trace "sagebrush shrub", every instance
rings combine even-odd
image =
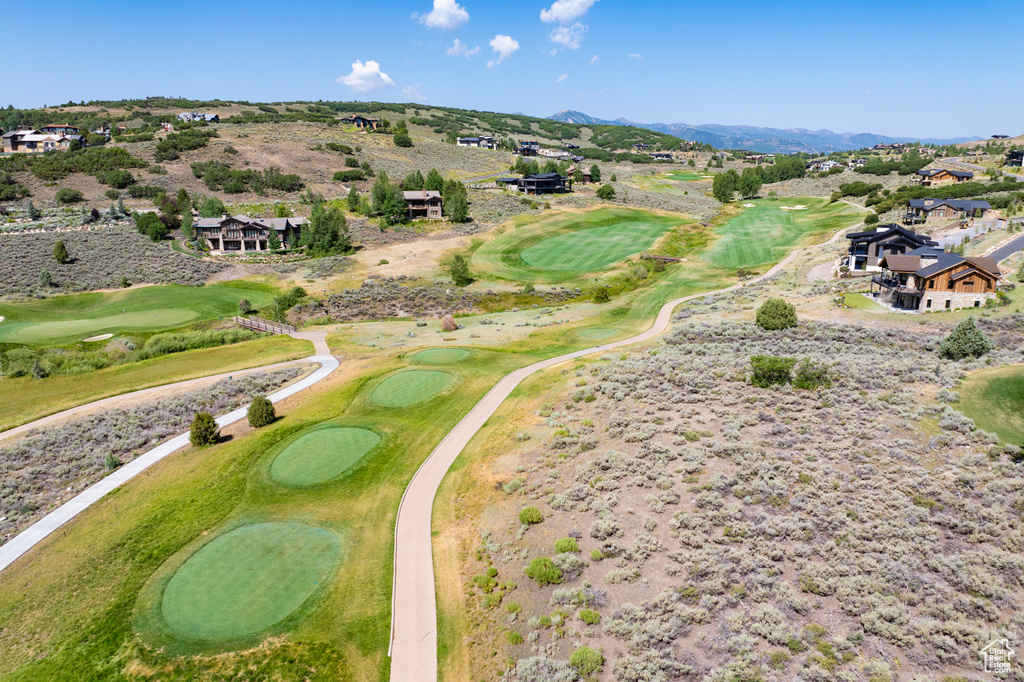
[[[556,541],[555,548],[556,553],[565,553],[567,552],[580,553],[580,549],[575,538],[568,537]]]
[[[519,519],[521,523],[529,525],[537,524],[542,522],[544,518],[542,512],[535,507],[530,506],[522,509],[519,514]]]
[[[765,355],[755,355],[750,358],[752,369],[751,382],[754,386],[767,387],[777,384],[786,384],[790,382],[792,369],[796,362],[796,358],[789,358]]]
[[[523,570],[524,574],[533,579],[542,587],[549,584],[559,584],[562,580],[562,572],[549,557],[538,557],[533,559],[529,565]]]
[[[587,676],[597,672],[603,667],[604,661],[604,655],[599,651],[586,646],[582,646],[574,651],[570,656],[569,662],[572,667],[577,668],[582,675]]]

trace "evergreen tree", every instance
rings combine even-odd
[[[62,264],[66,263],[69,257],[68,251],[63,241],[58,240],[54,245],[53,254],[54,259],[59,263]]]
[[[123,198],[118,197],[117,206],[117,210],[121,218],[128,217],[129,213],[123,203]]]
[[[452,259],[449,269],[452,280],[455,285],[461,287],[467,286],[473,281],[471,277],[467,260],[462,254],[456,254]]]
[[[353,183],[350,188],[347,198],[347,207],[350,212],[354,213],[358,211],[360,197],[354,183]]]
[[[386,225],[393,225],[402,222],[406,219],[408,211],[403,192],[399,186],[389,184],[386,189],[384,201],[380,212]]]
[[[431,191],[442,191],[444,184],[444,180],[440,173],[435,169],[431,169],[426,177],[424,184],[424,189]]]
[[[51,273],[47,270],[42,270],[39,275],[39,282],[41,286],[46,287],[50,287],[52,284],[52,278]]]
[[[949,336],[942,341],[938,350],[941,357],[952,360],[959,360],[969,357],[979,357],[994,349],[994,343],[977,327],[973,316],[960,323]]]
[[[281,247],[281,241],[277,234],[277,230],[272,227],[269,231],[267,245],[268,249],[272,251],[279,250]]]
[[[255,396],[247,411],[247,417],[249,425],[254,428],[259,428],[271,424],[276,418],[275,408],[269,399],[264,395],[260,394]]]
[[[384,170],[380,170],[371,190],[371,203],[373,213],[379,214],[382,213],[390,186],[390,182],[387,174]]]
[[[462,193],[456,193],[443,205],[450,221],[457,223],[462,223],[470,221],[468,201],[466,195]]]
[[[182,236],[187,240],[191,240],[194,236],[193,221],[194,220],[191,207],[190,205],[182,214],[181,225]]]
[[[30,200],[27,206],[27,215],[30,220],[38,220],[42,217],[42,213],[39,209],[35,207],[32,201]]]
[[[306,253],[313,257],[320,257],[348,252],[352,249],[344,214],[339,208],[327,206],[321,203],[315,203],[313,208],[308,226],[304,231],[303,242],[306,248]]]
[[[795,306],[780,298],[771,298],[758,308],[756,312],[756,324],[763,329],[773,331],[797,326],[797,318]]]
[[[396,146],[408,148],[413,146],[413,143],[408,133],[407,127],[405,121],[399,121],[395,128],[395,132],[393,136],[393,141]]]
[[[196,414],[192,423],[190,431],[190,441],[193,446],[198,447],[203,447],[209,445],[216,444],[220,438],[220,433],[213,415],[208,412],[202,411]]]
[[[425,181],[419,170],[417,170],[407,175],[402,184],[402,190],[413,191],[424,189]]]
[[[596,164],[592,164],[590,168],[591,182],[596,183],[601,182],[601,172],[599,166]]]

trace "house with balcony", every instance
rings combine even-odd
[[[1020,167],[1024,166],[1024,150],[1012,150],[1006,153],[1005,165],[1009,167]]]
[[[845,264],[852,275],[881,271],[880,263],[885,256],[891,254],[904,254],[923,247],[938,247],[938,243],[926,236],[893,224],[879,226],[875,229],[859,232],[847,233],[846,237],[850,242]]]
[[[479,136],[475,137],[456,138],[456,146],[469,147],[475,147],[489,149],[496,149],[497,145],[492,136]]]
[[[898,310],[919,312],[983,307],[988,300],[996,296],[996,286],[1002,273],[992,257],[966,257],[956,253],[947,253],[936,247],[922,247],[905,254],[887,254],[880,263],[880,272],[872,277],[871,293],[885,303]]]
[[[407,206],[407,214],[410,219],[422,218],[431,219],[441,219],[443,212],[443,201],[440,192],[429,190],[417,190],[415,191],[404,191],[403,195]]]
[[[974,176],[972,172],[966,171],[952,170],[944,168],[926,168],[918,170],[911,183],[918,186],[929,187],[954,184],[971,181]]]
[[[196,238],[204,241],[209,249],[216,253],[242,253],[267,251],[270,232],[275,231],[283,248],[295,248],[300,240],[302,228],[309,222],[306,218],[265,218],[255,219],[241,215],[216,218],[198,218],[193,225]]]
[[[984,219],[991,207],[988,201],[974,200],[942,199],[926,198],[922,199],[911,199],[908,203],[908,210],[905,221],[909,223],[939,221],[951,221],[972,218]]]
[[[81,134],[81,128],[68,124],[50,124],[41,128],[39,132],[61,136],[73,136]]]

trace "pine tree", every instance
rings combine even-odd
[[[977,327],[973,316],[960,323],[949,336],[942,341],[938,350],[941,357],[952,360],[959,360],[968,357],[979,357],[994,349],[994,343]]]
[[[429,191],[441,191],[444,186],[444,180],[440,173],[435,169],[431,169],[425,179],[424,188]]]
[[[455,193],[444,205],[450,221],[457,223],[463,223],[469,221],[469,212],[468,201],[465,194],[459,193]]]
[[[183,213],[181,220],[181,231],[183,236],[186,240],[190,240],[194,237],[193,220],[194,220],[191,207],[190,205]]]
[[[758,308],[756,314],[756,324],[763,329],[773,331],[797,326],[797,318],[795,306],[780,298],[771,298]]]
[[[216,444],[220,438],[220,433],[213,415],[208,412],[203,411],[196,413],[190,431],[190,441],[194,447],[203,447],[209,445]]]
[[[279,250],[281,247],[281,241],[277,234],[277,230],[272,227],[269,231],[267,245],[268,249],[272,251]]]
[[[593,183],[597,183],[601,182],[601,172],[599,167],[596,163],[590,166],[591,182]]]
[[[457,286],[462,287],[466,286],[472,282],[472,278],[470,274],[468,263],[465,257],[461,254],[457,254],[453,257],[449,268],[453,283]]]
[[[62,264],[66,263],[69,257],[69,254],[63,241],[58,240],[54,245],[53,254],[54,259],[59,263]]]
[[[249,425],[254,428],[259,428],[271,424],[276,418],[275,408],[269,399],[264,395],[260,394],[255,396],[247,411],[247,417]]]
[[[359,205],[359,195],[354,182],[350,188],[347,198],[347,207],[350,213],[354,213],[358,211]]]

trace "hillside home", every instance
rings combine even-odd
[[[64,136],[79,135],[81,132],[81,128],[67,124],[50,124],[41,128],[40,132],[48,134],[52,134],[60,136]]]
[[[914,184],[927,187],[932,186],[938,186],[952,184],[969,181],[973,179],[973,172],[953,170],[942,168],[934,168],[932,169],[924,169],[918,170],[911,182]]]
[[[651,148],[652,145],[645,143],[635,143],[632,148],[633,151],[639,153],[648,152]]]
[[[43,153],[49,151],[59,151],[69,149],[72,142],[77,141],[84,144],[85,139],[82,135],[66,136],[42,133],[33,129],[21,129],[6,133],[2,136],[3,144],[3,152],[8,153]]]
[[[1007,153],[1005,163],[1006,166],[1011,166],[1020,167],[1024,166],[1024,150],[1012,150]]]
[[[866,157],[859,157],[861,158],[854,159],[848,162],[848,167],[852,169],[858,168],[862,167],[867,164],[868,160]]]
[[[242,215],[215,218],[199,218],[193,224],[196,238],[204,240],[211,251],[221,253],[267,251],[270,231],[275,230],[283,248],[294,248],[298,242],[301,235],[302,227],[308,223],[307,218],[265,218],[255,219]]]
[[[878,226],[876,229],[846,234],[846,238],[850,240],[846,265],[851,273],[863,273],[880,271],[880,263],[885,256],[891,254],[901,255],[923,247],[937,247],[938,243],[925,236],[894,224]]]
[[[838,162],[831,160],[819,160],[817,161],[812,161],[807,167],[808,172],[826,172],[840,166]]]
[[[457,146],[468,147],[475,147],[489,149],[497,149],[497,144],[491,136],[479,136],[475,137],[457,138],[456,143]]]
[[[668,152],[653,152],[649,154],[653,159],[658,160],[667,160],[672,161],[673,157],[672,153]]]
[[[440,192],[427,190],[418,190],[414,191],[404,191],[403,194],[406,204],[408,217],[412,219],[418,218],[437,219],[442,219],[443,202]]]
[[[537,156],[540,149],[540,145],[539,141],[520,141],[520,145],[515,153],[520,156],[524,157]]]
[[[361,115],[354,115],[340,119],[341,123],[354,126],[361,129],[377,129],[380,122],[379,119],[371,117],[365,117]]]
[[[214,123],[219,122],[219,115],[193,112],[182,112],[176,117],[183,122],[197,122],[204,121],[208,123]]]
[[[560,193],[564,193],[571,190],[571,185],[567,185],[567,178],[557,173],[541,173],[537,174],[530,174],[518,179],[517,184],[518,190],[529,195],[534,195]]]
[[[566,151],[558,149],[548,149],[546,148],[537,150],[537,155],[554,160],[569,160],[571,157],[570,153]]]
[[[991,257],[966,257],[956,253],[946,253],[936,247],[923,247],[904,254],[887,254],[880,263],[881,273],[872,277],[871,292],[878,286],[878,298],[897,309],[922,312],[932,310],[948,310],[983,306],[987,300],[996,296],[996,285],[1001,275],[997,262]]]
[[[967,218],[984,219],[991,207],[987,201],[926,198],[922,199],[910,199],[908,205],[907,221],[918,222],[922,220],[926,222],[942,220],[950,221]]]
[[[573,171],[573,177],[574,181],[580,184],[592,184],[592,173],[587,169],[578,168]]]

